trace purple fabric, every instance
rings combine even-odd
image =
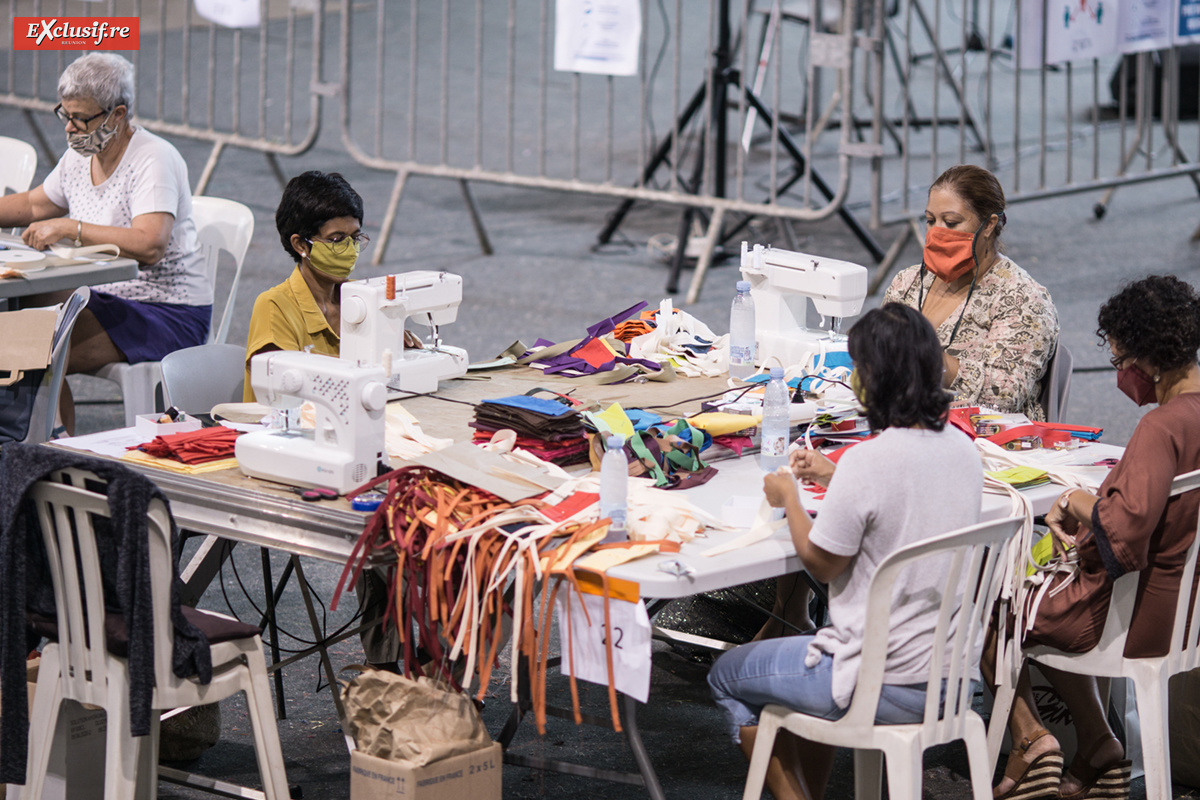
[[[87,308],[96,318],[117,347],[131,364],[149,361],[159,361],[170,352],[205,343],[211,322],[212,306],[192,306],[132,301],[102,292],[92,292]]]
[[[635,305],[607,319],[590,326],[587,330],[592,337],[598,338],[614,331],[617,325],[640,311],[647,306],[647,301],[641,301]]]

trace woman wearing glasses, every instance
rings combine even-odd
[[[139,275],[131,280],[93,287],[91,299],[74,326],[67,372],[90,372],[108,363],[156,361],[175,350],[204,343],[211,321],[212,292],[197,245],[186,163],[172,144],[130,122],[135,92],[134,67],[127,59],[111,53],[93,53],[73,61],[59,77],[57,116],[63,122],[69,148],[40,187],[0,199],[0,227],[25,227],[24,242],[38,249],[63,241],[79,246],[110,243],[118,245],[122,255],[139,261]],[[26,305],[44,305],[64,300],[68,292],[27,298]],[[62,412],[69,432],[73,427],[73,411],[67,394]]]
[[[313,352],[337,357],[339,353],[340,335],[340,285],[348,280],[361,250],[370,240],[361,231],[363,208],[361,197],[340,174],[309,171],[291,179],[285,188],[276,213],[276,223],[283,248],[297,265],[287,280],[259,295],[254,306],[247,340],[244,400],[255,400],[250,380],[250,360],[254,355],[275,350],[302,350],[309,346]]]
[[[285,188],[275,216],[281,244],[296,265],[287,280],[259,295],[254,305],[247,338],[244,398],[249,403],[256,399],[250,380],[250,365],[253,355],[277,350],[296,351],[311,347],[311,352],[337,357],[340,349],[340,286],[349,279],[362,249],[370,240],[362,231],[363,201],[342,175],[313,170],[292,178]],[[372,666],[397,672],[401,643],[395,625],[380,623],[362,631],[361,640],[366,661]],[[356,588],[365,619],[382,618],[387,608],[387,582],[376,570],[363,570]]]
[[[930,188],[925,214],[928,230],[921,264],[899,272],[885,294],[885,302],[900,302],[920,311],[935,327],[943,349],[946,388],[969,405],[982,404],[1005,413],[1023,413],[1035,420],[1045,420],[1045,411],[1038,401],[1048,364],[1057,346],[1059,327],[1056,310],[1047,290],[1001,252],[1000,236],[1006,222],[1004,192],[998,179],[988,170],[972,165],[957,165],[946,170]]]

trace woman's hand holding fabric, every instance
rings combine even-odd
[[[1074,546],[1079,527],[1079,522],[1070,512],[1069,508],[1064,506],[1061,495],[1054,503],[1045,516],[1045,521],[1059,544],[1065,548]],[[1063,495],[1068,498],[1072,489]]]
[[[800,449],[791,452],[789,459],[789,464],[792,474],[798,479],[808,481],[827,488],[836,466],[829,458],[814,450],[806,449]]]
[[[38,250],[42,250],[63,239],[69,239],[73,241],[77,231],[77,222],[65,217],[58,217],[30,223],[21,236],[25,244]]]
[[[799,503],[798,492],[796,481],[791,471],[785,467],[781,467],[765,475],[763,487],[765,496],[769,505],[774,508],[787,508],[789,499]]]

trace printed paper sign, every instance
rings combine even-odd
[[[558,624],[562,654],[561,673],[570,676],[572,649],[575,678],[608,686],[606,635],[603,598],[589,593],[580,594],[563,590],[557,594]],[[651,670],[651,628],[644,602],[633,603],[610,599],[609,604],[615,689],[644,703],[648,700]],[[567,621],[566,599],[570,596],[570,628]],[[587,611],[586,617],[580,602],[580,597]],[[575,641],[572,647],[572,633]]]
[[[561,71],[622,76],[637,75],[642,23],[640,0],[556,0],[555,69]]]
[[[1045,40],[1045,64],[1056,64],[1070,61],[1100,58],[1114,54],[1118,51],[1119,21],[1118,5],[1109,0],[1069,0],[1065,2],[1050,2],[1048,8],[1046,0],[1024,0],[1018,34],[1019,69],[1039,69],[1043,64],[1043,35]]]
[[[198,14],[202,17],[216,24],[232,28],[241,28],[256,27],[260,25],[260,0],[195,0],[195,7]]]
[[[1120,22],[1119,26],[1120,48],[1121,53],[1133,53],[1166,48],[1172,46],[1171,26],[1174,0],[1123,0],[1120,6]]]
[[[1177,21],[1174,44],[1182,44],[1200,42],[1200,0],[1179,0],[1176,17]]]

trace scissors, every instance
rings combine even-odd
[[[339,493],[331,489],[322,487],[313,487],[309,488],[292,486],[286,488],[300,495],[303,500],[310,502],[314,502],[322,500],[335,500],[340,496]]]

